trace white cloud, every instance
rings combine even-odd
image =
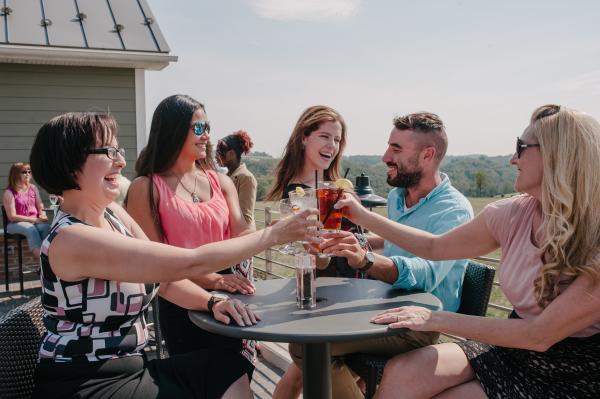
[[[251,5],[259,16],[265,18],[281,20],[316,20],[339,19],[350,17],[356,14],[360,5],[363,0],[251,0]]]

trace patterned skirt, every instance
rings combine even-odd
[[[468,341],[457,343],[465,353],[476,376],[489,398],[507,399],[518,398],[546,399],[557,398],[600,398],[600,334],[584,338],[567,338],[557,343],[545,352],[540,352],[495,346],[474,341]]]

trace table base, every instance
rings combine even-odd
[[[331,373],[330,343],[308,343],[302,345],[303,349],[303,397],[313,399],[331,399],[332,395]]]

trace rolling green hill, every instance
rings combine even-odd
[[[448,174],[454,186],[466,195],[472,197],[488,197],[508,194],[514,191],[513,187],[516,171],[510,164],[510,155],[506,156],[466,155],[468,156],[447,156],[442,165],[442,171]],[[386,182],[386,174],[387,168],[383,163],[380,156],[360,155],[343,157],[342,170],[350,168],[349,176],[354,182],[354,177],[363,173],[370,176],[371,184],[378,195],[386,196],[390,189]],[[271,184],[273,177],[273,169],[279,160],[264,153],[258,153],[244,158],[247,167],[256,177],[258,182],[257,199],[262,201]]]

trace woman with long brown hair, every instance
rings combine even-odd
[[[287,143],[281,160],[275,168],[275,179],[265,199],[273,201],[288,197],[288,192],[298,187],[309,188],[314,186],[315,170],[317,171],[319,180],[335,180],[341,177],[340,172],[342,154],[346,144],[346,125],[344,120],[338,112],[327,106],[318,105],[307,108],[302,114],[298,120]]]

